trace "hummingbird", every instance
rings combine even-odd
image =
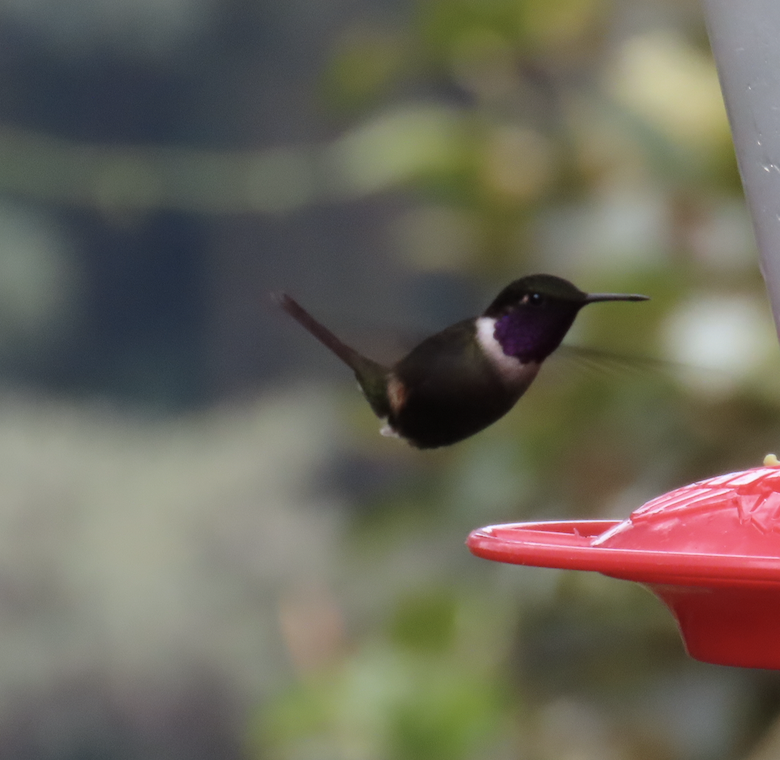
[[[534,274],[517,279],[504,288],[480,316],[460,321],[424,340],[391,367],[378,363],[346,345],[286,293],[275,295],[280,307],[351,368],[370,407],[383,424],[381,434],[402,438],[418,449],[432,449],[457,443],[485,429],[509,412],[535,379],[543,363],[559,346],[581,309],[588,304],[609,301],[645,301],[647,296],[636,294],[586,293],[565,279],[547,274]]]

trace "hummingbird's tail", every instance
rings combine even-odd
[[[345,344],[286,293],[273,293],[274,299],[286,313],[292,317],[324,345],[328,348],[353,370],[371,406],[379,417],[386,417],[389,412],[387,397],[387,379],[389,372],[388,368],[364,356]]]
[[[285,293],[278,293],[273,296],[283,310],[291,316],[316,338],[353,369],[366,358],[345,344],[311,315],[291,297]]]

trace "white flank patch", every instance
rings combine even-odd
[[[380,428],[380,435],[388,437],[400,438],[400,436],[396,430],[390,426],[386,419],[383,419],[379,421],[385,424]]]
[[[476,336],[477,341],[487,357],[492,361],[504,379],[510,382],[519,382],[530,383],[538,372],[540,364],[536,362],[523,363],[515,357],[505,354],[501,345],[494,335],[496,320],[489,317],[479,317],[476,322],[477,331]]]

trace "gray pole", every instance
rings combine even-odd
[[[705,15],[733,136],[739,168],[754,226],[761,262],[761,269],[769,294],[776,325],[780,334],[780,0],[703,0]]]

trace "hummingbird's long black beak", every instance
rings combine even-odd
[[[585,304],[606,301],[642,301],[649,300],[649,297],[641,294],[625,294],[603,293],[595,293],[591,294],[587,294],[585,300]]]

